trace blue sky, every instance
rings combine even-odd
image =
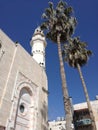
[[[49,0],[42,0],[44,1],[36,0],[0,0],[0,27],[13,41],[17,41],[30,53],[31,53],[30,40],[36,27],[40,25],[41,21],[41,16],[44,11],[44,9],[49,6],[48,5]],[[98,0],[67,0],[68,5],[69,5],[73,6],[74,10],[74,14],[77,19],[78,23],[77,27],[76,28],[74,36],[80,36],[81,40],[86,41],[88,44],[88,48],[93,51],[93,54],[90,59],[87,65],[82,68],[83,73],[86,83],[89,95],[91,100],[94,100],[96,95],[98,95]],[[52,120],[59,116],[64,116],[62,97],[62,93],[60,77],[59,70],[59,64],[57,50],[57,46],[50,41],[47,40],[46,57],[46,72],[48,77],[49,91],[50,92],[49,97],[49,120]],[[68,89],[69,90],[69,94],[72,98],[74,104],[78,103],[86,101],[85,100],[85,98],[82,87],[77,70],[69,67],[66,63],[65,68],[66,72]],[[56,4],[59,0],[51,0],[56,6]]]

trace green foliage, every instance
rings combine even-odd
[[[69,43],[64,45],[63,52],[63,56],[65,61],[69,63],[70,66],[77,68],[77,63],[81,66],[85,65],[87,62],[89,58],[90,55],[91,57],[92,53],[90,50],[87,50],[87,43],[85,42],[80,41],[80,38],[78,37],[74,37],[76,38],[71,38],[69,39]]]
[[[49,8],[46,8],[45,11],[42,16],[43,20],[43,23],[41,25],[41,29],[44,30],[45,30],[46,36],[49,39],[56,43],[57,43],[57,35],[60,34],[61,34],[60,41],[63,43],[73,34],[76,24],[77,23],[75,18],[72,16],[73,12],[73,11],[72,7],[68,7],[66,2],[65,2],[61,0],[60,0],[57,5],[55,9],[54,6],[55,5],[51,2],[49,2]]]

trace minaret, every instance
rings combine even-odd
[[[31,51],[32,55],[32,56],[37,62],[41,67],[45,68],[45,48],[47,44],[45,38],[44,34],[40,27],[39,26],[36,30],[35,28],[35,31],[32,37],[30,44],[32,48],[32,53]]]

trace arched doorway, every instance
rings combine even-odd
[[[32,125],[31,120],[32,122],[32,110],[31,106],[32,102],[32,94],[30,90],[26,87],[25,87],[21,89],[19,96],[19,100],[18,101],[16,114],[15,123],[15,128],[14,126],[15,130],[30,130],[30,129]]]

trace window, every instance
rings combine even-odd
[[[25,107],[22,103],[20,106],[20,112],[23,113],[24,113],[25,109]]]
[[[27,113],[28,108],[27,107],[25,103],[23,101],[19,106],[19,111],[22,116],[25,116]]]

